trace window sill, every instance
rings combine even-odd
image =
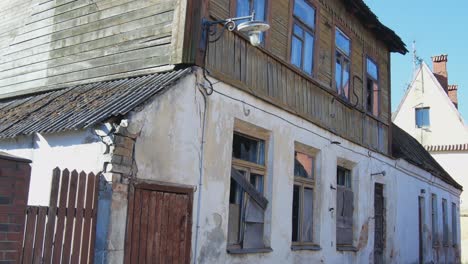
[[[256,248],[250,249],[232,248],[228,248],[227,251],[230,254],[247,254],[264,253],[268,253],[273,251],[273,249],[269,247],[265,247],[267,248]]]
[[[346,251],[357,252],[358,250],[357,248],[353,246],[341,245],[337,245],[336,248],[337,251]]]
[[[322,248],[318,245],[292,245],[291,248],[292,251],[300,251],[305,250],[316,251],[320,251],[321,249]]]

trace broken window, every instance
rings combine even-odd
[[[437,237],[437,221],[438,217],[437,208],[437,198],[436,194],[432,194],[431,201],[431,206],[432,226],[432,238],[433,246],[437,246],[438,242]]]
[[[294,166],[294,183],[293,194],[292,217],[292,239],[293,245],[303,245],[312,244],[313,240],[313,218],[314,196],[315,179],[314,174],[314,158],[310,155],[301,152],[295,151]]]
[[[350,40],[340,29],[336,28],[335,33],[335,45],[336,49],[335,54],[335,86],[339,95],[349,100],[350,86],[350,65],[351,45]]]
[[[337,247],[342,246],[352,246],[353,242],[353,221],[354,201],[354,197],[351,182],[351,171],[343,167],[337,166],[337,196],[336,219],[336,231]]]
[[[229,207],[228,236],[228,249],[258,249],[265,248],[263,237],[264,225],[264,216],[266,207],[268,203],[267,199],[263,196],[264,192],[265,162],[265,141],[249,137],[235,132],[233,140],[233,158],[232,162]]]
[[[443,244],[444,246],[448,246],[448,214],[447,201],[446,199],[442,199],[442,204],[443,222]]]
[[[375,116],[379,116],[379,102],[380,94],[378,72],[378,67],[376,63],[371,59],[367,58],[366,62],[367,66],[366,82],[366,110],[371,113]]]

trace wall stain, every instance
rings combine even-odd
[[[366,246],[368,242],[369,224],[369,220],[367,220],[366,223],[363,224],[360,233],[359,242],[357,248],[359,250],[366,247]]]
[[[206,241],[201,248],[199,258],[199,263],[215,263],[218,259],[218,262],[223,249],[219,246],[223,245],[226,240],[223,230],[221,227],[222,223],[222,215],[215,213],[212,216],[215,227],[210,230],[203,232],[206,238],[201,241]],[[209,220],[207,219],[205,225],[210,226]]]

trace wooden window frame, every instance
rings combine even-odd
[[[317,174],[316,163],[317,151],[310,147],[299,143],[295,143],[295,153],[298,152],[307,155],[313,159],[312,164],[312,178],[305,178],[300,176],[296,176],[294,170],[293,173],[294,180],[293,187],[298,185],[300,189],[299,202],[299,217],[298,226],[299,232],[298,239],[301,240],[300,238],[302,234],[302,226],[304,199],[304,189],[307,188],[312,189],[313,194],[312,211],[313,212],[312,221],[313,228],[312,231],[312,242],[296,241],[291,241],[291,250],[321,250],[320,246],[316,243],[315,232],[317,232],[315,225],[315,214],[316,188]]]
[[[265,22],[269,23],[270,25],[269,21],[271,21],[271,1],[274,1],[272,0],[265,0]],[[230,0],[229,3],[229,9],[230,9],[229,13],[231,17],[236,17],[237,15],[237,0]],[[268,49],[270,46],[270,31],[272,30],[267,30],[264,34],[264,40],[260,45],[261,48]],[[239,32],[238,33],[239,35],[246,36],[246,35]],[[254,0],[252,0],[252,4]]]
[[[431,221],[432,243],[433,247],[437,247],[439,245],[437,237],[438,229],[438,210],[437,195],[433,193],[431,196]]]
[[[313,8],[315,12],[314,23],[314,28],[310,27],[294,14],[294,8],[296,0],[293,0],[291,4],[289,12],[290,13],[289,18],[290,16],[288,43],[288,51],[287,60],[290,65],[294,68],[305,74],[314,78],[317,74],[315,69],[317,60],[318,48],[317,41],[319,21],[319,7],[315,1],[309,0],[303,0]],[[301,55],[301,67],[298,67],[291,62],[292,46],[292,42],[293,36],[299,37],[294,32],[294,25],[297,24],[304,32],[308,32],[313,37],[312,66],[311,72],[310,74],[303,70],[304,61],[304,45],[302,46]],[[301,39],[302,43],[304,43],[305,35]]]
[[[365,57],[365,74],[366,78],[365,82],[366,86],[366,111],[373,116],[378,117],[381,115],[381,95],[382,93],[380,79],[380,69],[379,65],[375,59],[369,55],[368,55],[366,56]],[[367,88],[369,79],[375,83],[377,83],[378,90],[377,91],[377,113],[375,114],[373,113],[374,103],[374,89],[371,95],[371,109],[367,109],[367,96],[369,96]],[[377,80],[372,76],[369,74],[368,69],[368,60],[369,60],[376,65],[377,69]]]
[[[338,24],[334,24],[334,28],[332,40],[333,42],[332,59],[333,57],[332,66],[333,70],[332,81],[334,89],[338,96],[338,97],[347,102],[350,102],[351,94],[353,93],[352,88],[353,90],[352,83],[352,41],[351,34],[345,30],[343,30],[344,27]],[[341,91],[341,87],[338,89],[336,81],[336,53],[339,52],[343,58],[344,56],[348,60],[349,66],[349,84],[348,97],[346,97],[345,93]],[[341,32],[349,41],[350,48],[349,55],[347,55],[337,47],[336,42],[336,35],[337,31]],[[341,74],[343,78],[343,70],[340,74]],[[340,61],[343,62],[343,60]]]
[[[268,152],[269,132],[264,129],[240,120],[236,119],[235,120],[233,135],[236,134],[255,140],[264,141],[264,165],[259,164],[232,157],[232,168],[241,171],[246,171],[247,180],[250,181],[250,174],[253,173],[258,174],[263,176],[263,194],[266,194],[266,187],[268,182],[267,175],[268,167],[267,169]],[[238,235],[240,237],[237,244],[231,244],[227,243],[227,252],[231,254],[236,254],[269,252],[273,251],[266,244],[264,248],[243,248],[242,243],[243,243],[241,235],[243,229],[239,228]],[[244,190],[243,194],[243,198],[242,202],[245,202],[245,196],[248,195]],[[264,231],[263,235],[265,236],[265,220],[264,225]],[[241,225],[244,220],[240,219]],[[243,213],[241,208],[241,218]],[[264,217],[266,219],[266,211]]]
[[[350,244],[338,244],[338,241],[336,241],[336,247],[337,251],[352,251],[356,252],[358,250],[357,249],[354,245],[355,230],[354,229],[355,224],[354,221],[354,216],[356,213],[354,209],[355,205],[354,206],[355,202],[354,196],[355,196],[353,180],[353,169],[341,163],[338,163],[336,167],[337,171],[336,180],[337,180],[336,185],[337,193],[339,188],[343,188],[343,189],[351,191],[353,194],[353,212],[352,221],[353,219],[352,228],[353,232],[352,233],[352,240]],[[349,171],[349,181],[350,185],[349,187],[345,185],[338,184],[338,168],[341,168],[346,170]],[[335,223],[335,228],[337,228],[337,223]],[[337,196],[336,203],[338,203],[338,198]],[[345,183],[346,185],[346,181],[345,179]],[[335,213],[338,214],[338,212]]]

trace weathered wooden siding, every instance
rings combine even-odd
[[[6,0],[0,2],[0,97],[70,84],[109,79],[133,75],[139,73],[157,71],[158,67],[181,62],[181,44],[183,40],[180,36],[185,22],[185,0],[17,0]]]
[[[291,10],[292,0],[267,1],[271,27],[266,46],[260,49],[250,46],[246,40],[234,33],[225,34],[223,38],[209,47],[208,66],[214,74],[228,82],[275,104],[298,114],[321,126],[355,142],[388,154],[388,128],[390,123],[389,86],[389,51],[385,44],[363,26],[356,17],[347,12],[341,0],[318,0],[312,1],[317,8],[316,45],[317,45],[314,76],[308,76],[289,66],[289,38],[291,23]],[[336,26],[343,30],[351,39],[351,92],[349,102],[338,99],[333,85],[334,75],[334,35]],[[381,96],[381,113],[376,119],[365,112],[365,74],[365,56],[371,56],[379,65]],[[233,14],[228,0],[210,0],[209,13],[213,18],[225,18]],[[235,62],[230,64],[225,61]]]

